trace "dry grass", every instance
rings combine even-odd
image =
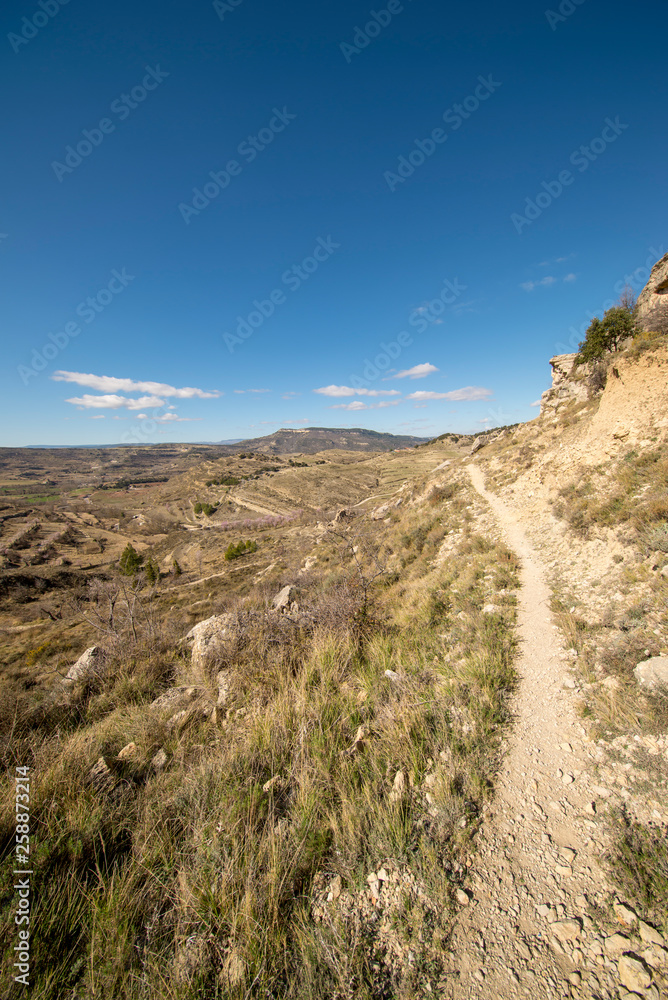
[[[459,881],[485,798],[490,794],[500,733],[508,718],[508,696],[514,682],[514,602],[507,593],[494,614],[481,612],[496,590],[518,585],[513,554],[491,541],[467,533],[464,500],[447,489],[384,530],[379,525],[353,537],[324,539],[318,555],[330,569],[303,587],[299,615],[271,616],[260,593],[238,606],[239,627],[209,665],[205,685],[222,669],[230,681],[228,701],[216,721],[197,719],[179,733],[149,710],[148,704],[170,685],[193,679],[169,632],[150,630],[113,643],[104,675],[73,693],[71,700],[7,698],[3,708],[2,883],[0,938],[6,982],[14,938],[11,868],[13,767],[17,761],[31,765],[35,928],[32,996],[43,998],[267,998],[406,998],[439,985],[451,916],[449,901]],[[412,888],[387,916],[400,954],[412,949],[414,962],[392,963],[365,906],[334,909],[327,920],[313,920],[314,898],[323,879],[341,876],[344,898],[366,899],[366,875],[384,863],[409,874]],[[457,526],[465,530],[443,569],[432,564],[445,533]],[[88,773],[101,756],[114,774],[115,788],[96,789]],[[404,570],[374,574],[378,566],[407,556]],[[169,764],[157,772],[150,761],[164,747]],[[118,752],[131,741],[137,746],[130,761],[120,761]],[[397,773],[405,775],[404,791],[393,795]]]
[[[555,514],[566,519],[577,534],[586,539],[594,528],[627,525],[633,530],[633,537],[644,551],[650,552],[653,546],[668,552],[668,456],[664,449],[641,452],[631,451],[610,470],[598,469],[560,489],[560,499],[553,508]]]

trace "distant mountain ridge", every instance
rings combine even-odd
[[[337,428],[310,427],[297,429],[282,428],[272,434],[258,438],[243,440],[233,445],[218,441],[217,446],[225,447],[234,452],[244,449],[257,450],[272,454],[293,453],[314,454],[318,452],[333,449],[352,451],[387,451],[399,448],[413,447],[426,441],[428,439],[407,435],[398,435],[359,428]]]

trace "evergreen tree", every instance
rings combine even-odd
[[[119,569],[122,574],[128,576],[136,575],[143,563],[143,556],[136,551],[132,545],[128,543],[121,556],[119,562]]]

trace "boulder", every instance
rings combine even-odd
[[[390,503],[385,503],[372,511],[371,516],[371,520],[379,520],[383,519],[389,515],[390,509]]]
[[[470,450],[470,454],[472,455],[478,452],[482,448],[484,447],[487,442],[485,438],[481,437],[477,437],[474,441],[472,446]]]
[[[216,652],[217,647],[221,641],[225,639],[233,622],[233,616],[229,614],[222,614],[213,616],[196,624],[187,634],[183,642],[190,647],[193,666],[200,668],[204,666],[207,659]]]
[[[79,682],[85,681],[99,673],[103,664],[102,650],[97,646],[92,646],[87,649],[72,666],[63,680],[63,684],[73,684]]]
[[[668,693],[668,656],[653,657],[638,664],[634,670],[634,675],[639,685],[651,693],[657,694],[661,692]]]
[[[638,297],[636,309],[636,321],[641,330],[664,333],[668,333],[668,252],[652,267],[648,282]]]
[[[295,587],[291,585],[286,585],[281,590],[274,598],[272,602],[272,608],[276,611],[280,611],[281,612],[289,610],[291,603],[297,598],[297,591]]]

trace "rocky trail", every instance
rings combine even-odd
[[[588,1000],[638,996],[659,998],[668,955],[661,934],[638,919],[632,909],[616,898],[599,862],[607,847],[601,804],[609,790],[596,786],[595,769],[605,751],[589,737],[577,714],[577,697],[569,666],[570,659],[550,612],[550,594],[539,559],[514,511],[485,489],[482,471],[472,463],[467,467],[474,487],[489,506],[508,544],[522,560],[517,629],[521,643],[518,671],[520,679],[514,705],[515,723],[507,738],[494,800],[485,817],[467,893],[453,934],[450,985],[445,993],[454,1000],[475,997],[484,1000],[530,996],[540,998],[578,997]]]

